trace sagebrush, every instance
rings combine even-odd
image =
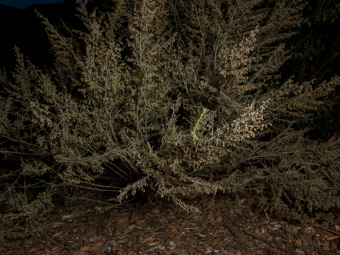
[[[66,28],[62,34],[40,14],[47,31],[55,58],[54,67],[50,70],[41,69],[30,62],[16,48],[17,66],[9,79],[3,71],[1,81],[4,88],[1,100],[2,110],[0,116],[1,155],[5,158],[17,157],[22,166],[16,171],[3,171],[1,181],[1,203],[10,209],[1,214],[2,225],[16,226],[19,217],[11,217],[24,208],[40,206],[39,212],[47,211],[60,187],[71,187],[110,191],[114,200],[120,202],[134,196],[139,192],[147,192],[170,199],[185,210],[198,210],[182,200],[204,194],[215,194],[219,191],[231,193],[248,192],[260,194],[262,205],[270,210],[288,212],[292,215],[339,207],[339,171],[340,137],[335,137],[326,142],[308,139],[308,123],[324,103],[323,98],[334,91],[340,80],[337,76],[318,85],[311,81],[296,83],[293,78],[283,81],[280,77],[280,69],[290,56],[283,43],[293,35],[294,28],[300,21],[300,12],[303,7],[302,1],[277,1],[275,6],[264,0],[241,1],[219,0],[206,1],[162,0],[145,0],[139,1],[117,0],[103,10],[88,11],[85,4],[79,1],[78,14],[84,26],[79,31]],[[37,185],[39,189],[32,198],[26,197]],[[13,203],[24,196],[25,203]],[[24,219],[31,217],[25,208]]]

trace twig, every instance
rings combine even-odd
[[[320,226],[314,225],[312,226],[322,230],[329,232],[336,235],[340,236],[340,233],[336,231],[322,227]]]
[[[246,234],[251,236],[263,242],[267,243],[270,247],[274,248],[272,244],[265,238],[261,236],[254,234],[255,233],[245,231],[244,233],[246,233]]]

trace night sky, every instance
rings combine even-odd
[[[0,4],[6,5],[12,7],[21,8],[19,9],[24,9],[31,5],[40,4],[49,4],[54,3],[63,2],[63,0],[0,0]]]

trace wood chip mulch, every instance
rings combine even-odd
[[[251,198],[245,198],[237,202],[229,198],[221,196],[202,199],[199,205],[201,214],[187,213],[167,202],[153,203],[148,203],[134,207],[116,208],[101,214],[96,213],[91,203],[82,201],[65,207],[58,208],[49,217],[46,223],[46,230],[41,237],[33,237],[23,240],[17,240],[7,241],[0,249],[0,254],[31,254],[46,255],[50,254],[63,255],[111,254],[124,255],[141,255],[158,254],[171,255],[212,254],[232,255],[249,254],[295,254],[299,255],[310,254],[340,254],[340,214],[334,214],[332,218],[321,223],[304,226],[291,224],[285,221],[275,220],[253,209],[253,202]]]

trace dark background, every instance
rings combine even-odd
[[[8,6],[14,7],[22,9],[24,9],[31,5],[40,4],[46,4],[59,2],[63,2],[63,0],[0,0],[0,4],[2,4]]]
[[[38,18],[35,12],[35,9],[48,18],[51,23],[56,26],[61,25],[61,20],[72,27],[78,20],[75,16],[76,7],[75,0],[64,0],[62,3],[31,5],[25,9],[21,9],[0,4],[0,30],[1,34],[0,45],[0,69],[6,67],[6,71],[13,70],[16,60],[15,62],[14,45],[18,46],[23,54],[29,58],[32,63],[41,67],[51,63],[53,60],[52,56],[49,52],[50,46],[48,42],[44,27],[41,23],[41,19]],[[102,2],[99,0],[95,0],[88,4],[89,8],[92,8]]]

